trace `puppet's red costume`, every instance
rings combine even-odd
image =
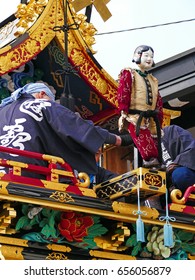
[[[129,67],[125,69],[121,70],[119,78],[119,84],[117,97],[118,101],[118,106],[122,122],[119,118],[119,132],[122,128],[120,125],[122,126],[126,123],[127,128],[142,158],[146,161],[148,161],[152,158],[158,158],[161,163],[161,158],[159,158],[159,148],[158,150],[160,144],[157,140],[157,133],[159,137],[162,124],[163,116],[162,99],[158,91],[158,80],[151,74],[147,73],[143,73],[139,70],[130,69]]]

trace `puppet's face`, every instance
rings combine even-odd
[[[148,51],[142,53],[141,58],[141,64],[140,62],[139,67],[142,71],[149,70],[152,66],[154,62],[153,56],[154,56],[153,52],[149,49]]]

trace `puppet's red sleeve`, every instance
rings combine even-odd
[[[123,69],[120,73],[119,78],[119,82],[117,94],[118,106],[118,110],[119,114],[122,110],[127,113],[128,113],[129,107],[130,107],[131,95],[132,76],[132,75],[130,71],[131,70]]]

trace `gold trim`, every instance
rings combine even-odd
[[[11,51],[11,46],[9,45],[0,49],[0,55],[9,51],[10,49]]]
[[[66,202],[64,203],[73,202],[74,202],[74,200],[71,196],[71,195],[67,193],[59,192],[55,191],[57,192],[52,193],[52,195],[50,195],[50,198],[52,198],[57,201],[62,203]]]
[[[42,51],[50,42],[55,36],[55,32],[52,30],[55,24],[56,6],[56,0],[49,0],[47,6],[42,13],[35,24],[30,28],[26,34],[28,38],[26,39],[26,35],[22,41],[22,35],[18,39],[23,43],[19,43],[17,47],[13,47],[10,51],[6,51],[9,46],[3,49],[7,52],[2,53],[0,57],[0,76],[14,69],[19,67],[24,64],[30,60],[36,55]],[[16,40],[17,42],[17,37]]]
[[[6,195],[0,194],[0,199],[6,200],[15,201],[26,203],[30,203],[45,207],[49,207],[58,210],[65,211],[69,210],[74,211],[93,214],[101,216],[112,220],[116,220],[130,223],[134,222],[135,223],[137,219],[137,216],[132,214],[132,216],[129,214],[124,214],[106,211],[104,210],[96,209],[82,206],[66,204],[62,204],[57,202],[46,201],[44,200],[31,198],[21,197],[13,195]],[[174,222],[175,223],[171,223],[173,227],[174,228],[178,228],[191,231],[191,232],[195,232],[195,227],[194,225],[186,224],[182,224]],[[153,225],[159,225],[164,226],[164,222],[157,220],[150,219],[147,215],[142,217],[143,222]],[[146,212],[150,212],[151,210],[159,212],[157,210],[145,207],[144,209]],[[117,209],[121,207],[115,205],[116,209]],[[114,202],[113,204],[119,203],[120,205],[120,202]],[[143,211],[142,207],[141,206],[141,211]],[[120,208],[122,209],[124,206]],[[134,206],[132,206],[133,208],[134,210]],[[127,203],[126,206],[128,205]]]
[[[45,154],[42,155],[43,160],[47,161],[51,163],[57,163],[64,164],[65,162],[63,158],[51,155]]]
[[[83,172],[80,172],[78,175],[79,179],[81,180],[78,184],[79,187],[88,188],[90,185],[90,179],[87,173]]]
[[[184,205],[185,203],[185,199],[186,198],[182,197],[182,193],[179,189],[175,189],[171,191],[170,197],[172,202],[177,204]]]
[[[68,260],[68,258],[65,254],[57,252],[53,252],[49,254],[48,255],[45,259],[48,260]]]
[[[2,205],[2,209],[0,213],[0,233],[3,234],[12,234],[16,232],[16,230],[11,228],[11,223],[13,218],[14,219],[16,216],[17,215],[15,209],[11,207],[10,208],[10,203],[5,203]]]
[[[18,246],[24,247],[28,247],[28,240],[18,238],[14,238],[0,235],[0,243]]]
[[[69,247],[63,245],[53,244],[55,243],[51,244],[48,244],[47,247],[49,250],[56,251],[68,252],[68,253],[72,251],[73,250]]]
[[[171,119],[177,118],[177,117],[181,116],[181,111],[177,111],[164,108],[163,109],[163,122],[162,127],[169,126],[171,122]]]
[[[118,213],[126,215],[135,216],[136,218],[137,220],[137,218],[138,217],[133,214],[137,211],[138,207],[136,204],[129,204],[127,203],[114,201],[112,204],[113,209],[115,213]],[[154,220],[158,219],[159,215],[159,214],[158,210],[154,208],[150,208],[145,206],[142,206],[141,209],[145,214],[145,217],[148,219]],[[143,217],[144,219],[144,216]]]
[[[181,212],[183,212],[186,207],[186,205],[174,203],[171,203],[170,206],[170,208],[168,208],[172,211]]]
[[[29,240],[26,240],[21,238],[9,237],[0,235],[0,243],[3,244],[7,244],[20,247],[29,247],[28,244]],[[53,251],[68,252],[68,253],[72,251],[73,250],[69,247],[64,245],[54,244],[55,243],[51,244],[45,244],[46,248],[49,250]]]
[[[136,257],[128,255],[121,254],[103,251],[91,250],[89,252],[91,256],[96,257],[103,259],[116,260],[136,260]]]
[[[5,260],[5,258],[2,253],[1,249],[2,245],[0,243],[0,260]]]
[[[9,182],[3,181],[0,181],[0,193],[8,195],[6,194],[8,194],[7,187],[9,184]],[[0,180],[1,180],[1,176],[0,175]],[[5,174],[3,173],[3,177]],[[2,172],[0,172],[1,175],[2,173]]]
[[[188,259],[193,260],[195,260],[195,255],[192,255],[188,254]]]
[[[15,246],[3,245],[1,245],[0,250],[1,253],[5,259],[6,260],[24,260],[24,258],[22,254],[23,250],[23,248]]]

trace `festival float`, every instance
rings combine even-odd
[[[0,259],[5,260],[146,260],[195,260],[195,229],[194,225],[195,209],[195,187],[190,185],[183,197],[178,189],[171,192],[171,203],[167,198],[165,171],[151,168],[135,167],[125,171],[123,164],[119,176],[89,189],[89,176],[84,173],[79,173],[77,178],[72,168],[63,158],[0,146],[1,154],[10,153],[47,162],[47,167],[39,166],[24,162],[6,160],[0,157],[0,165],[9,169],[7,173],[0,172]],[[88,20],[90,8],[94,5],[104,20],[108,20],[111,15],[106,5],[108,1],[79,1],[31,0],[22,2],[17,8],[16,13],[1,23],[0,68],[0,99],[7,97],[16,89],[30,82],[42,81],[47,84],[55,94],[58,102],[80,114],[84,119],[88,119],[116,134],[118,120],[116,95],[117,83],[101,66],[94,57],[93,45],[95,41],[94,36],[97,31],[92,23]],[[150,202],[163,196],[167,205],[162,209],[159,205],[151,206]],[[174,112],[165,109],[165,116],[164,125],[169,125]],[[45,179],[38,179],[22,175],[24,170],[36,174],[41,174]],[[110,147],[105,147],[105,153],[112,151],[116,162],[118,154]],[[84,15],[80,11],[84,8],[89,12]],[[122,149],[120,156],[124,153],[130,152]]]

